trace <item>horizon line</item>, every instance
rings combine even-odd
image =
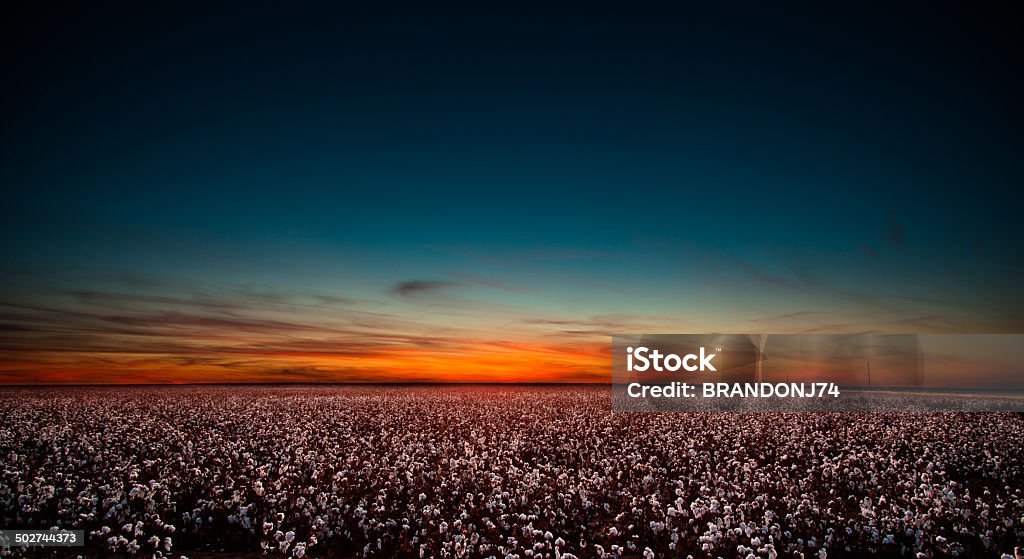
[[[76,387],[142,387],[205,386],[321,386],[344,385],[611,385],[615,383],[602,381],[590,382],[533,381],[314,381],[275,381],[257,382],[250,381],[246,382],[184,382],[162,383],[56,383],[10,384],[0,383],[0,388]]]

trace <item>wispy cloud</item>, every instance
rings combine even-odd
[[[243,289],[225,289],[203,294],[169,294],[164,286],[149,292],[136,288],[129,292],[90,290],[55,291],[37,301],[0,301],[0,326],[6,335],[0,340],[0,383],[43,382],[143,382],[442,381],[600,381],[607,368],[606,340],[593,333],[582,337],[557,332],[574,328],[548,328],[540,322],[507,329],[481,328],[482,318],[471,313],[443,318],[421,311],[388,307],[386,300],[380,303],[384,312],[370,312],[346,297]],[[464,285],[468,282],[416,280],[397,284],[390,292],[405,298],[413,298]]]
[[[410,280],[397,283],[388,292],[401,297],[415,297],[440,291],[456,287],[460,285],[458,282],[437,280]]]

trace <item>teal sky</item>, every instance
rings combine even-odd
[[[201,18],[187,5],[126,13],[111,7],[74,7],[58,15],[27,4],[7,7],[5,121],[0,179],[4,186],[0,327],[11,334],[0,347],[8,380],[90,377],[107,359],[128,371],[129,354],[164,363],[199,360],[233,378],[278,378],[294,370],[320,380],[372,376],[373,364],[349,356],[348,347],[475,359],[456,340],[564,348],[577,367],[566,378],[597,378],[601,367],[575,354],[592,355],[611,331],[734,332],[874,331],[1021,332],[1024,238],[1020,231],[1020,16],[1000,8],[935,8],[929,12],[793,5],[790,14],[751,9],[636,9],[592,4],[558,9],[521,7],[500,14],[408,7],[379,12],[342,8],[204,10]],[[251,351],[271,342],[286,355],[301,354],[312,341],[333,351],[331,362],[269,363]],[[253,320],[262,321],[259,339],[251,338]],[[206,331],[215,317],[223,332]],[[184,323],[166,332],[168,318]]]

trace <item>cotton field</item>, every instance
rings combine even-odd
[[[73,528],[87,531],[86,547],[56,550],[6,548],[4,556],[208,557],[212,554],[284,557],[492,557],[500,558],[651,557],[858,557],[870,553],[905,557],[999,556],[1024,543],[1024,418],[1008,414],[941,414],[937,415],[612,413],[609,387],[465,386],[314,386],[310,387],[13,388],[0,390],[0,515],[2,528]]]

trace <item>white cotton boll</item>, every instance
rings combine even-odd
[[[643,553],[644,558],[647,559],[653,559],[655,556],[654,552],[649,547],[645,547]]]
[[[618,536],[618,532],[617,528],[613,526],[609,530],[609,534],[613,537],[614,537]]]
[[[295,538],[295,532],[293,531],[289,531],[285,533],[285,541],[289,542],[289,543],[293,541]]]
[[[826,559],[827,557],[827,552],[825,548],[821,548],[823,549],[820,549],[817,555],[818,555],[819,559]]]
[[[554,544],[559,547],[563,546],[565,545],[565,541],[560,537],[559,537],[555,540]]]

